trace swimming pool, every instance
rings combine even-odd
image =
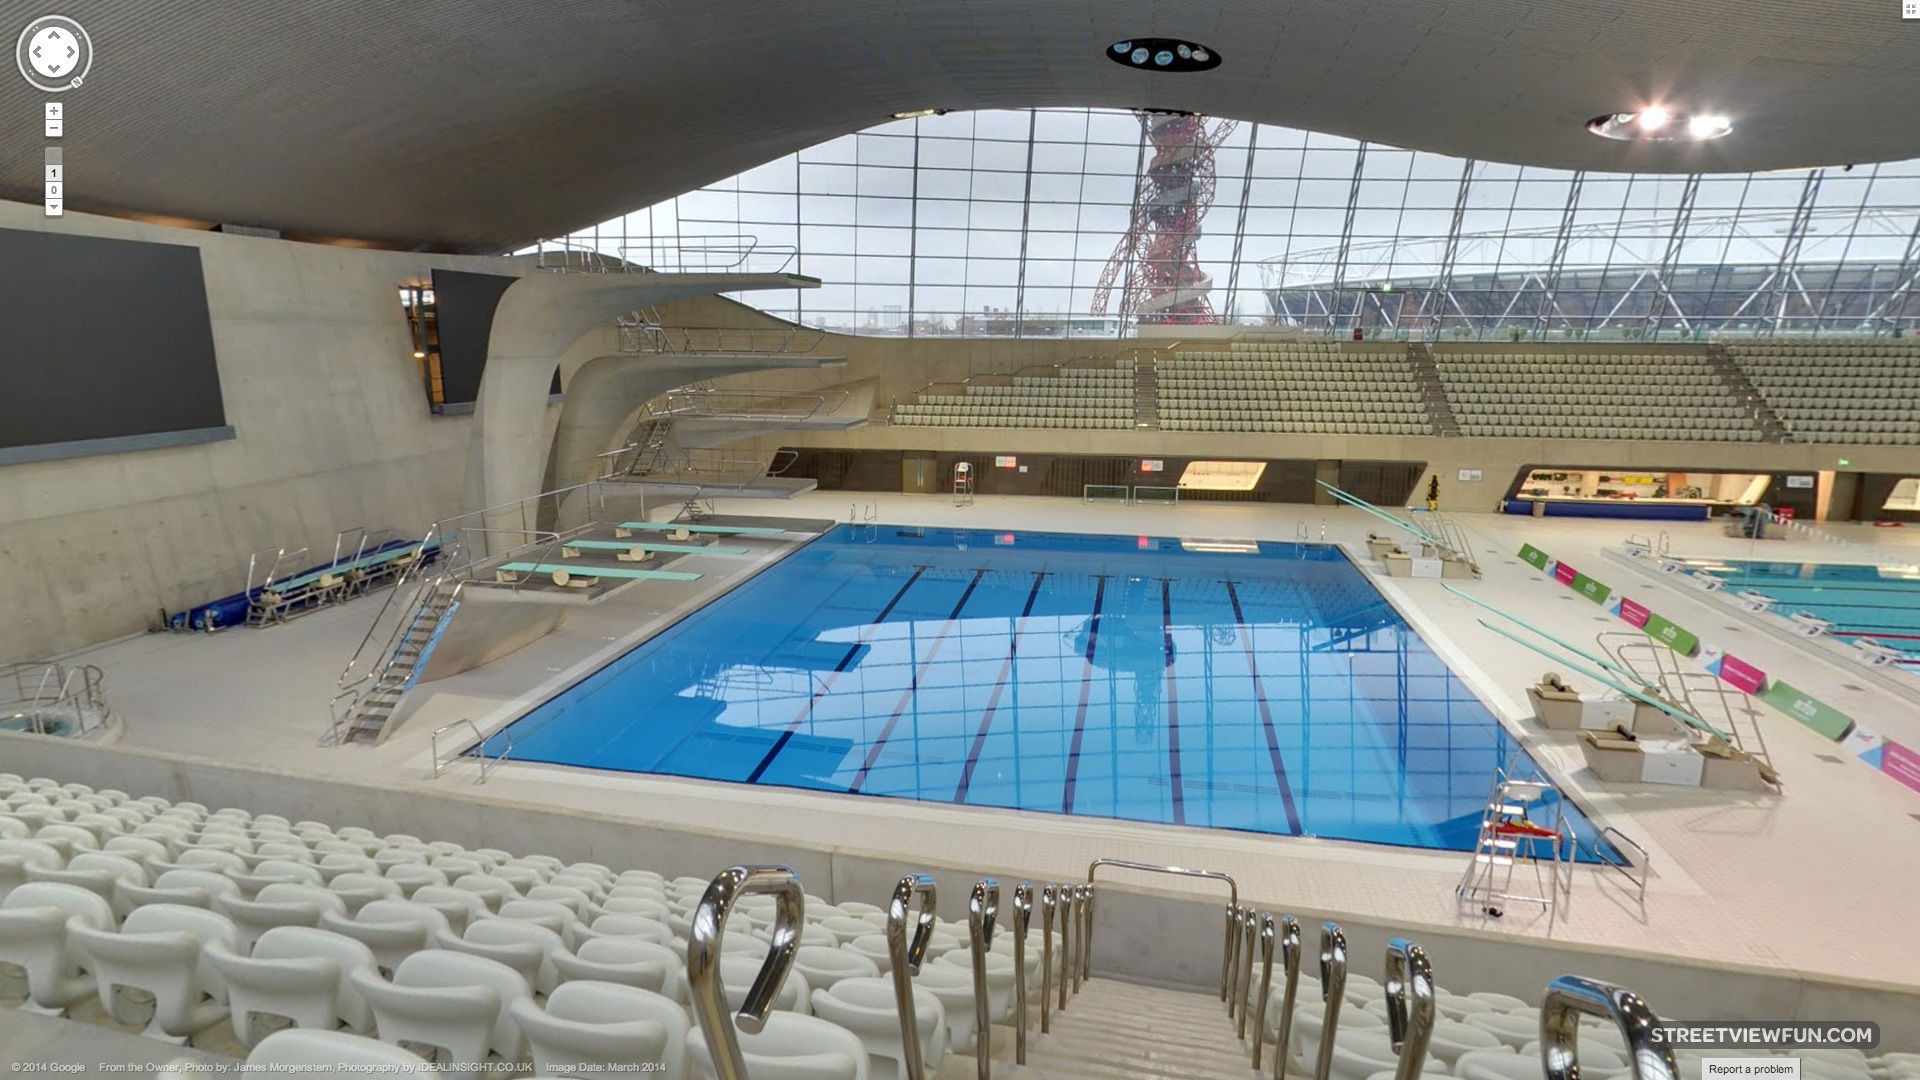
[[[1471,850],[1494,772],[1517,749],[1509,734],[1334,545],[841,525],[567,690],[489,739],[486,754],[540,762],[867,795],[1452,850]],[[1569,805],[1576,832],[1590,847],[1594,827]]]
[[[1775,611],[1787,615],[1805,612],[1834,624],[1832,636],[1848,642],[1865,637],[1909,655],[1899,663],[1920,668],[1920,571],[1911,566],[1885,566],[1739,560],[1685,559],[1688,568],[1703,570],[1725,580],[1728,592],[1752,591],[1775,599]]]

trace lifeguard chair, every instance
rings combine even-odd
[[[953,505],[957,507],[972,506],[974,499],[974,480],[973,469],[970,463],[962,461],[953,466],[952,483]]]

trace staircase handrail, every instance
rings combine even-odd
[[[798,875],[789,867],[737,865],[724,870],[712,880],[693,913],[686,958],[687,976],[695,1020],[705,1039],[718,1080],[749,1080],[735,1027],[754,1035],[762,1031],[778,994],[794,965],[804,920],[805,897]],[[773,894],[776,899],[776,913],[767,957],[738,1010],[730,1017],[720,965],[726,921],[739,898],[749,894]]]
[[[1638,995],[1621,987],[1577,975],[1561,975],[1549,984],[1541,1010],[1542,1056],[1545,1080],[1576,1080],[1580,1075],[1577,1052],[1579,1019],[1584,1015],[1614,1022],[1627,1047],[1632,1080],[1679,1080],[1680,1073],[1670,1048],[1652,1037],[1660,1020]]]
[[[1015,982],[1015,1007],[1017,1018],[1015,1054],[1015,1063],[1025,1065],[1028,1021],[1028,1004],[1026,966],[1026,939],[1031,921],[1034,895],[1033,884],[1023,880],[1015,888],[1012,895],[1013,958],[1016,975]]]
[[[1419,1080],[1435,1021],[1436,999],[1432,967],[1424,951],[1418,944],[1403,938],[1395,938],[1388,944],[1383,982],[1392,1048],[1398,1055],[1395,1080]]]
[[[1098,870],[1104,867],[1220,881],[1225,883],[1230,891],[1226,914],[1226,942],[1223,952],[1220,985],[1220,999],[1228,1002],[1231,970],[1235,959],[1239,911],[1237,881],[1230,875],[1221,871],[1152,864],[1103,857],[1094,859],[1088,866],[1086,888],[1092,890]],[[1089,953],[1091,946],[1091,923],[1089,918],[1086,946]],[[1089,954],[1082,966],[1084,970],[1090,970],[1090,958]]]
[[[1282,954],[1284,982],[1274,1061],[1274,1080],[1283,1080],[1296,998],[1300,964],[1303,953],[1303,933],[1301,923],[1291,914],[1282,914],[1279,918],[1278,938]],[[1261,1018],[1264,1024],[1264,1010]]]
[[[1320,947],[1320,984],[1324,1007],[1322,1027],[1319,1038],[1314,1080],[1329,1080],[1340,1009],[1343,1001],[1347,970],[1347,942],[1343,929],[1337,924],[1329,921],[1323,924]]]
[[[986,959],[995,932],[1000,898],[1000,887],[997,879],[989,878],[976,882],[969,897],[968,916],[976,1024],[976,1056],[978,1080],[991,1080],[991,1056],[989,1052],[991,1020],[986,972]],[[1016,962],[1015,981],[1019,984],[1025,977]]]
[[[930,943],[936,923],[937,888],[930,874],[907,874],[899,879],[889,902],[886,934],[893,982],[902,1038],[901,1080],[926,1080],[918,1028],[918,1018],[912,992],[912,976],[918,974]],[[921,902],[910,940],[907,927],[915,899]],[[980,1035],[984,1043],[988,1033],[983,1030]]]

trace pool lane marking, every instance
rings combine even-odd
[[[1264,692],[1251,637],[1234,584],[1228,580],[1225,584],[1252,679],[1255,697],[1263,728],[1272,766],[1292,835],[1301,835],[1303,831],[1281,754],[1268,700]]]
[[[1103,601],[1106,575],[1099,575],[1092,613],[1089,620],[1088,642],[1085,652],[1085,666],[1081,682],[1081,690],[1075,718],[1075,725],[1066,766],[1063,793],[1062,813],[1071,814],[1075,800],[1078,764],[1083,742],[1088,705],[1095,672],[1094,658]]]
[[[953,802],[964,804],[977,763],[1010,677],[1016,658],[1019,638],[1023,633],[1047,572],[1037,572],[1031,589],[1009,643],[1009,648],[972,743],[957,784]]]
[[[916,567],[903,586],[881,611],[861,631],[842,659],[828,676],[821,678],[806,704],[799,711],[744,782],[756,783],[814,710],[819,700],[828,694],[840,675],[844,673],[859,655],[862,648],[922,575],[930,568],[926,564]]]
[[[1170,590],[1170,581],[1162,578],[1163,645],[1166,686],[1166,706],[1170,784],[1173,824],[1185,824],[1184,804],[1179,735],[1178,690],[1175,675],[1175,651],[1172,630]]]
[[[988,570],[983,566],[977,570],[960,597],[919,665],[915,667],[908,687],[903,690],[894,710],[878,736],[848,789],[849,793],[859,793],[905,711],[913,703],[918,686],[959,619],[961,612]]]

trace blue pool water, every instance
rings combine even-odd
[[[1688,560],[1688,565],[1723,578],[1729,592],[1753,591],[1776,599],[1775,610],[1786,616],[1803,612],[1834,623],[1833,636],[1849,642],[1864,637],[1910,654],[1903,664],[1920,667],[1920,573],[1909,567],[1732,560]]]
[[[1496,768],[1515,754],[1513,739],[1335,546],[842,525],[495,734],[485,752],[531,761],[868,795],[1469,851]],[[1595,829],[1569,804],[1576,833],[1590,849]]]

